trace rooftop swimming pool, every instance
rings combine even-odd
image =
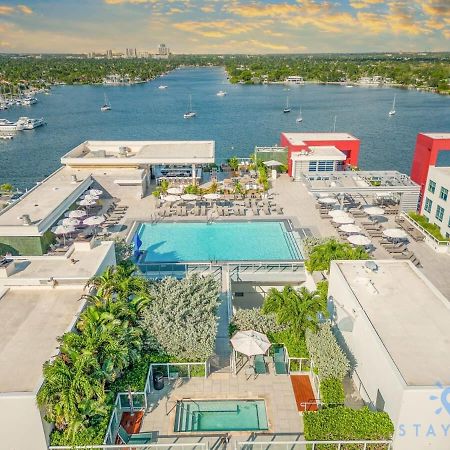
[[[295,240],[293,233],[287,229],[285,221],[255,221],[237,222],[216,222],[211,224],[195,222],[161,223],[154,224],[144,223],[139,226],[137,233],[142,243],[140,247],[142,254],[139,262],[143,263],[164,262],[218,261],[275,261],[298,260],[303,259],[301,252]]]
[[[267,414],[264,400],[208,400],[204,401],[184,400],[178,402],[176,410],[174,428],[174,432],[200,432],[223,431],[253,431],[268,430]]]

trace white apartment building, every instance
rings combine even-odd
[[[445,450],[450,448],[448,389],[450,382],[450,303],[423,274],[408,261],[383,260],[379,261],[332,261],[329,282],[329,305],[337,336],[344,344],[353,367],[352,377],[363,399],[374,408],[387,412],[395,425],[394,446],[396,450],[426,449]]]
[[[430,166],[423,199],[421,207],[421,214],[428,218],[429,222],[439,226],[441,233],[444,237],[450,238],[450,199],[449,195],[450,187],[450,167],[440,167]]]

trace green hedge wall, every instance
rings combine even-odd
[[[330,404],[330,406],[342,405],[345,399],[345,395],[342,381],[335,378],[330,378],[326,379],[322,379],[320,385],[321,401],[326,404]]]

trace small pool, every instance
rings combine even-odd
[[[285,221],[257,221],[237,222],[216,222],[212,224],[195,222],[161,223],[154,224],[144,223],[139,226],[137,232],[142,243],[140,248],[143,252],[140,262],[144,263],[159,262],[222,261],[257,261],[296,260],[303,259],[292,232],[287,229]]]
[[[266,409],[264,400],[208,400],[204,401],[184,400],[178,402],[176,410],[174,428],[174,432],[199,432],[222,431],[249,431],[268,430],[268,423]]]

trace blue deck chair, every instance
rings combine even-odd
[[[118,436],[123,443],[127,445],[140,444],[148,444],[152,441],[153,437],[153,432],[148,432],[132,434],[128,434],[126,430],[120,425],[118,431]]]
[[[266,363],[265,363],[263,355],[256,355],[254,358],[254,367],[255,375],[264,374],[268,373],[267,372]]]

